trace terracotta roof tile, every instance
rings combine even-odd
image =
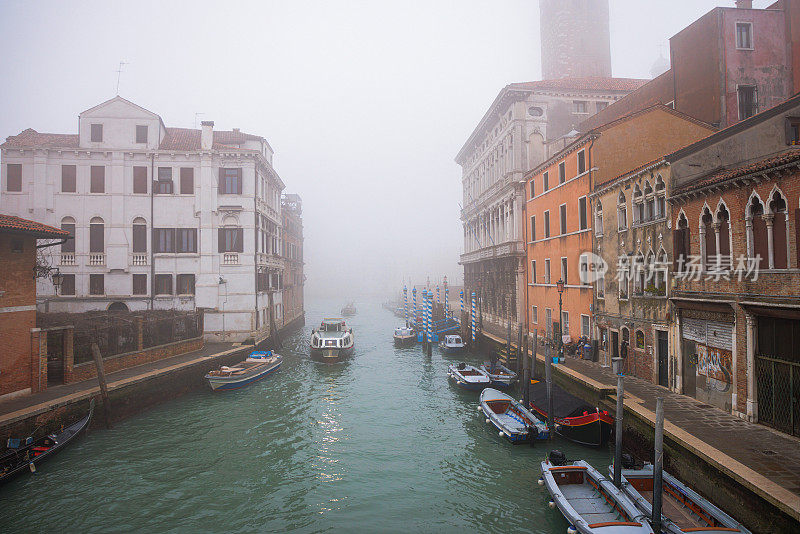
[[[695,190],[726,181],[730,179],[751,174],[770,169],[794,162],[800,162],[800,149],[794,149],[787,152],[772,156],[735,168],[718,171],[697,180],[693,180],[677,188],[674,194],[679,194]]]
[[[201,130],[181,128],[166,128],[167,132],[159,147],[159,150],[166,150],[185,151],[200,150],[201,146]],[[215,150],[237,150],[248,151],[252,149],[239,148],[231,145],[236,145],[241,144],[249,140],[261,140],[261,137],[237,131],[221,131],[214,131],[214,142],[212,148]]]
[[[41,238],[61,238],[70,236],[68,231],[58,229],[48,225],[10,215],[0,214],[0,232],[7,233],[21,233],[35,236]]]
[[[76,134],[62,134],[40,133],[35,130],[29,128],[15,136],[10,136],[6,140],[0,147],[5,148],[27,148],[31,147],[44,148],[78,148],[79,144],[79,136]]]
[[[645,84],[650,80],[642,79],[607,77],[588,77],[584,78],[567,78],[544,80],[530,82],[512,83],[510,87],[515,88],[532,90],[559,89],[576,89],[606,91],[634,91]]]

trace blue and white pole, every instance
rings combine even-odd
[[[433,325],[432,317],[433,301],[433,297],[432,292],[429,296],[428,307],[428,338],[430,343],[432,341]]]
[[[408,303],[407,286],[404,285],[403,291],[404,299],[404,313],[405,323],[407,327],[408,325]]]
[[[436,290],[437,304],[441,304],[440,297],[440,288],[437,284]]]
[[[444,301],[445,315],[449,315],[447,313],[449,310],[449,289],[448,285],[447,276],[445,275],[443,279],[444,293],[445,299]]]
[[[412,289],[413,309],[413,313],[415,326],[418,326],[417,309],[417,292],[416,287],[413,287]]]
[[[475,343],[476,339],[476,293],[472,291],[472,303],[471,326],[472,331],[471,336],[473,344]]]
[[[464,292],[462,289],[460,292],[460,310],[461,314],[459,318],[463,317],[464,309]]]

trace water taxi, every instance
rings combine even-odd
[[[406,347],[413,346],[416,340],[416,335],[413,329],[409,327],[399,327],[395,329],[393,336],[394,345],[398,347]]]
[[[310,342],[310,355],[313,360],[326,363],[337,363],[353,354],[354,350],[354,336],[352,330],[347,328],[345,321],[341,318],[326,318],[321,323],[319,329],[313,329]]]
[[[350,302],[343,307],[340,312],[342,316],[353,316],[357,314],[357,310],[353,302]]]
[[[444,335],[439,344],[440,350],[446,354],[455,354],[463,352],[465,347],[463,340],[460,335]]]

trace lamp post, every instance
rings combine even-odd
[[[558,353],[559,359],[562,355],[563,343],[563,334],[562,299],[562,295],[564,291],[564,287],[565,285],[564,281],[561,277],[556,284],[559,295],[559,334],[558,349]]]
[[[55,290],[55,294],[58,296],[59,288],[63,282],[64,276],[57,268],[51,277],[53,285]]]

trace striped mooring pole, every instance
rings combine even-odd
[[[403,291],[404,299],[404,313],[405,323],[407,327],[408,325],[408,303],[407,286],[404,285]]]
[[[440,288],[437,284],[436,291],[436,296],[437,304],[441,304],[440,295]]]
[[[461,311],[460,319],[463,318],[464,308],[464,292],[462,289],[460,292],[460,313]]]
[[[417,313],[417,292],[416,287],[412,287],[413,310],[413,314],[415,326],[418,326]]]
[[[445,299],[444,303],[445,315],[447,315],[447,311],[449,311],[449,289],[448,285],[447,276],[445,275],[443,279],[444,293]]]
[[[472,331],[471,336],[473,344],[475,343],[476,339],[476,293],[472,291],[472,302],[471,325],[471,329]]]
[[[432,317],[433,305],[433,297],[432,292],[429,296],[428,307],[428,338],[430,343],[432,341],[433,325]]]

